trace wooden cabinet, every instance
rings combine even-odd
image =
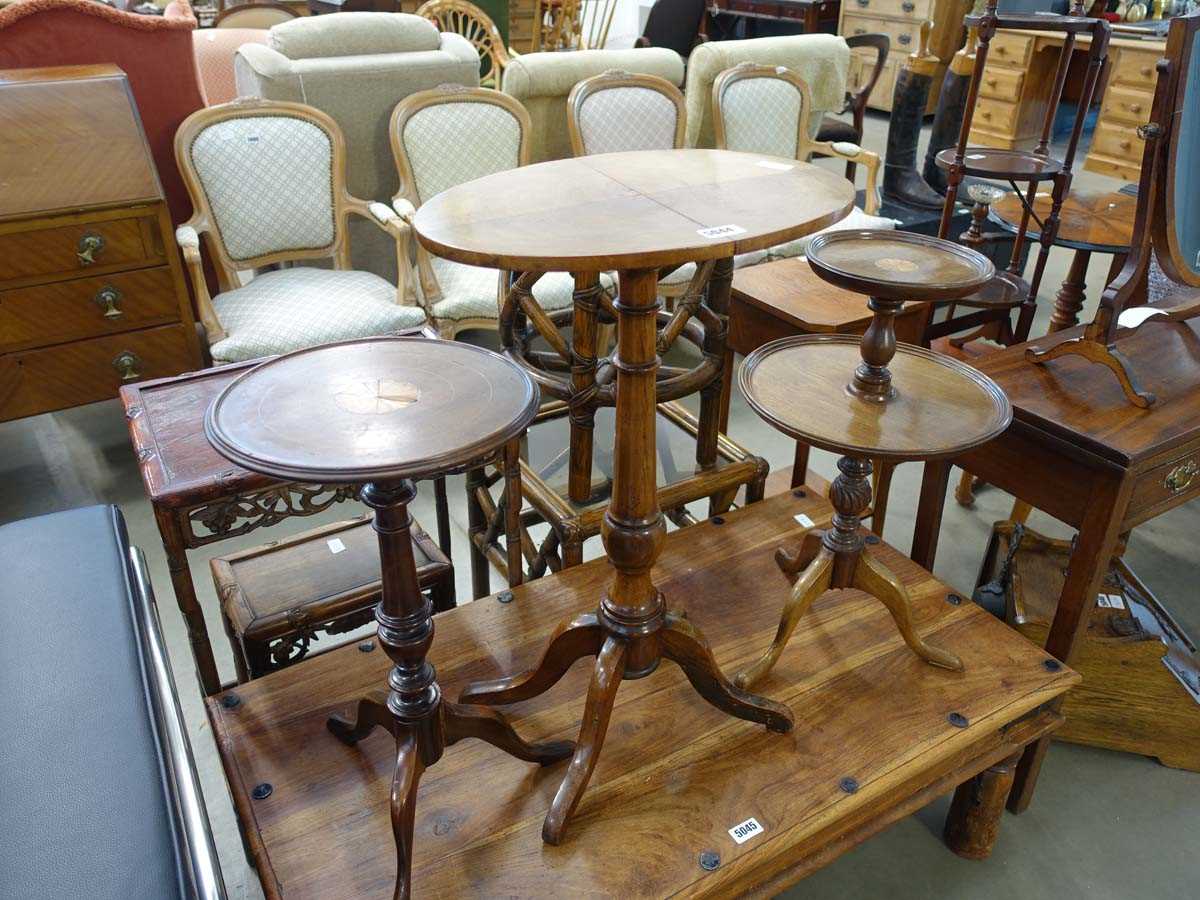
[[[201,365],[199,342],[163,196],[125,75],[113,65],[0,71],[0,420],[8,420],[115,397],[121,383],[175,374]]]
[[[1064,36],[1051,32],[999,32],[994,36],[980,88],[980,101],[972,125],[971,144],[1008,149],[1033,149],[1040,135],[1045,110]],[[1083,166],[1088,170],[1136,182],[1140,172],[1143,145],[1136,133],[1137,126],[1148,122],[1154,90],[1156,62],[1164,52],[1163,42],[1117,39],[1110,44],[1109,73],[1093,138]],[[1079,63],[1090,41],[1087,37],[1077,38]]]
[[[964,37],[962,19],[971,6],[970,0],[843,0],[839,33],[844,36],[871,33],[882,33],[889,36],[891,43],[888,59],[868,102],[869,108],[891,111],[896,77],[906,57],[918,49],[921,24],[927,20],[933,21],[929,51],[940,60],[927,105],[927,112],[932,113],[935,107],[945,69],[950,59],[962,44]],[[874,50],[856,49],[852,54],[848,88],[855,91],[868,80],[875,62]]]

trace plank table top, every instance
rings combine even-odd
[[[544,162],[480,178],[446,190],[421,205],[412,222],[420,242],[434,254],[466,264],[516,270],[570,270],[595,271],[656,267],[726,257],[764,248],[813,233],[846,217],[855,202],[854,186],[840,175],[807,163],[754,154],[720,150],[688,149],[622,152]]]
[[[1055,727],[1060,718],[1044,707],[1079,678],[974,604],[948,602],[948,588],[883,544],[881,555],[912,592],[917,631],[962,655],[965,672],[938,671],[911,654],[882,605],[858,592],[831,592],[820,598],[761,691],[794,709],[797,727],[785,736],[725,715],[698,696],[673,664],[622,687],[603,754],[564,844],[550,847],[541,840],[542,821],[565,764],[541,770],[475,741],[463,742],[426,772],[420,786],[412,876],[414,896],[725,896],[781,889]],[[382,732],[348,748],[325,731],[325,718],[380,684],[390,663],[383,653],[349,646],[236,688],[237,705],[210,698],[206,705],[234,800],[268,897],[375,898],[389,893],[396,873],[387,795],[395,761],[394,741]],[[756,657],[771,638],[790,586],[773,561],[775,548],[798,538],[797,513],[827,525],[831,508],[811,491],[801,498],[789,492],[669,535],[653,574],[672,605],[686,604],[691,621],[705,630],[721,667],[730,672]],[[608,560],[597,560],[513,589],[511,603],[488,597],[438,616],[432,657],[446,696],[454,699],[466,683],[531,666],[557,621],[591,608],[612,577]],[[576,665],[549,693],[505,709],[522,735],[534,739],[575,737],[591,663]],[[738,845],[728,831],[753,816],[763,832]],[[709,872],[698,863],[706,850],[719,854],[719,865]],[[270,796],[252,800],[254,787],[270,783]]]

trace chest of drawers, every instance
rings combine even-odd
[[[0,422],[115,397],[122,383],[174,374],[201,366],[199,342],[163,196],[126,78],[115,66],[0,71]]]
[[[870,108],[891,111],[896,76],[905,58],[918,49],[921,24],[928,19],[934,23],[930,38],[930,52],[940,60],[927,103],[927,113],[933,113],[946,66],[963,41],[962,19],[971,5],[970,0],[843,0],[839,33],[844,36],[872,33],[881,33],[889,36],[891,43],[888,59],[868,102]],[[852,56],[848,88],[856,92],[869,78],[875,62],[874,50],[855,50]]]
[[[1062,48],[1063,35],[1050,32],[999,32],[993,39],[980,89],[980,97],[971,133],[971,143],[1006,149],[1032,149],[1039,137],[1057,62]],[[1138,180],[1144,146],[1136,133],[1136,127],[1148,121],[1154,92],[1157,60],[1164,54],[1163,42],[1116,39],[1110,43],[1108,76],[1095,129],[1084,165],[1087,170],[1131,181]],[[1076,62],[1081,63],[1089,40],[1083,36],[1076,41]]]

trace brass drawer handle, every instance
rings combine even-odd
[[[100,306],[104,318],[110,320],[120,319],[123,315],[123,311],[117,307],[122,298],[121,292],[112,285],[104,285],[93,298],[94,302]]]
[[[124,351],[113,360],[112,365],[119,375],[122,382],[134,381],[142,377],[139,371],[141,366],[141,362],[136,355],[129,351]]]
[[[81,265],[86,266],[96,263],[96,257],[105,247],[105,240],[101,235],[94,233],[87,233],[81,237],[77,245],[77,257]]]
[[[855,28],[853,34],[858,35],[865,34],[867,29],[863,28]]]
[[[856,0],[856,2],[859,7],[866,8],[870,5],[870,0]]]
[[[1131,147],[1131,141],[1127,140],[1123,140],[1119,142],[1120,149],[1128,151]]]
[[[1188,489],[1200,472],[1200,467],[1195,460],[1189,460],[1172,469],[1164,478],[1163,485],[1167,490],[1174,494],[1180,493]]]
[[[1153,68],[1150,66],[1143,66],[1140,70],[1141,76],[1148,78],[1153,74]]]
[[[995,78],[989,78],[985,80],[989,87],[995,89],[998,84],[998,80]]]
[[[901,5],[901,7],[904,12],[911,13],[915,10],[915,3],[910,0],[905,0]]]
[[[903,33],[898,36],[898,40],[901,45],[907,45],[911,43],[912,39],[912,34]]]
[[[1142,111],[1142,106],[1137,103],[1132,103],[1128,105],[1129,111],[1134,114],[1138,114]]]

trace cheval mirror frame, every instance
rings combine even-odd
[[[1117,331],[1125,318],[1131,334],[1144,324],[1181,321],[1200,316],[1200,298],[1193,290],[1186,299],[1174,306],[1126,308],[1145,281],[1152,259],[1156,259],[1168,279],[1191,288],[1200,288],[1200,177],[1195,170],[1200,166],[1200,53],[1195,46],[1200,38],[1200,12],[1172,19],[1164,57],[1159,61],[1157,82],[1150,120],[1137,131],[1145,142],[1134,228],[1135,240],[1123,269],[1102,294],[1095,318],[1086,327],[1083,335],[1048,349],[1028,348],[1025,358],[1040,365],[1065,355],[1080,355],[1093,362],[1105,365],[1115,374],[1129,402],[1144,409],[1156,402],[1155,395],[1142,389],[1129,363],[1117,348]]]

